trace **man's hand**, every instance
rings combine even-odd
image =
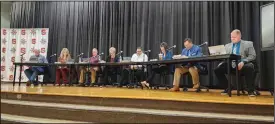
[[[241,61],[238,65],[238,70],[241,70],[244,65],[243,61],[242,63]]]

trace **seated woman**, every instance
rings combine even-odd
[[[80,73],[79,85],[82,86],[89,86],[94,84],[96,79],[96,71],[100,70],[98,69],[100,68],[96,66],[92,66],[92,67],[89,68],[91,69],[87,68],[81,68]],[[92,57],[90,57],[90,61],[89,62],[94,64],[99,62],[98,50],[95,48],[93,48],[92,53]],[[88,75],[86,78],[86,82],[84,85],[84,74],[88,72],[86,71],[90,71],[91,73],[91,82],[88,81]]]
[[[151,76],[150,74],[146,80],[141,82],[142,86],[142,87],[146,87],[148,88],[150,87],[150,83],[152,83],[152,81],[156,73],[159,73],[167,71],[168,72],[172,70],[171,66],[165,65],[159,65],[158,67],[152,68],[152,71]],[[162,56],[162,60],[172,60],[172,53],[166,49],[168,49],[168,46],[166,42],[162,42],[160,45],[161,52]]]
[[[69,73],[69,68],[68,68],[65,66],[59,66],[56,70],[56,79],[55,84],[60,86],[61,85],[60,82],[60,78],[62,75],[63,83],[65,86],[68,82],[67,77],[68,71]],[[71,59],[71,57],[69,53],[69,50],[67,48],[63,48],[61,52],[59,59],[58,57],[58,62],[61,62],[62,64],[67,62],[67,61]]]
[[[104,85],[110,84],[108,78],[110,76],[112,81],[118,81],[117,80],[117,74],[119,67],[113,66],[105,66],[105,67],[103,71],[104,82],[101,82],[103,86]],[[116,54],[116,49],[113,47],[112,46],[109,50],[109,55],[106,59],[106,62],[119,62],[119,58]],[[113,83],[115,82],[111,82]]]

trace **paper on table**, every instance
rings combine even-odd
[[[180,59],[189,58],[187,56],[177,55],[175,55],[171,58],[176,59]]]

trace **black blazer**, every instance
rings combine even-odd
[[[106,62],[110,62],[111,60],[111,56],[109,56],[106,58]],[[115,56],[114,60],[116,61],[114,62],[119,62],[119,57],[117,56]]]

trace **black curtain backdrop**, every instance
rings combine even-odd
[[[124,50],[124,56],[130,56],[136,51],[136,47],[140,46],[146,50],[151,49],[150,59],[157,58],[157,54],[160,52],[159,47],[159,42],[167,42],[170,46],[177,45],[177,48],[173,50],[173,54],[180,54],[183,47],[183,40],[188,37],[193,39],[194,44],[200,44],[208,40],[210,46],[215,45],[230,43],[230,32],[236,28],[242,30],[242,39],[253,41],[256,50],[258,64],[260,60],[260,6],[269,2],[235,2],[231,1],[219,2],[190,2],[186,1],[182,2],[149,2],[119,1],[113,2],[94,1],[90,2],[14,2],[12,6],[11,19],[11,28],[50,28],[49,38],[48,55],[59,53],[63,47],[67,47],[74,57],[84,51],[85,56],[90,56],[92,48],[98,48],[100,52],[108,53],[108,49],[112,46],[118,50],[116,51]],[[210,69],[209,76],[201,76],[201,84],[209,86],[218,86],[218,83],[213,72],[212,68],[216,67],[217,63],[212,63],[208,65]],[[259,87],[263,88],[267,84],[259,83]]]

